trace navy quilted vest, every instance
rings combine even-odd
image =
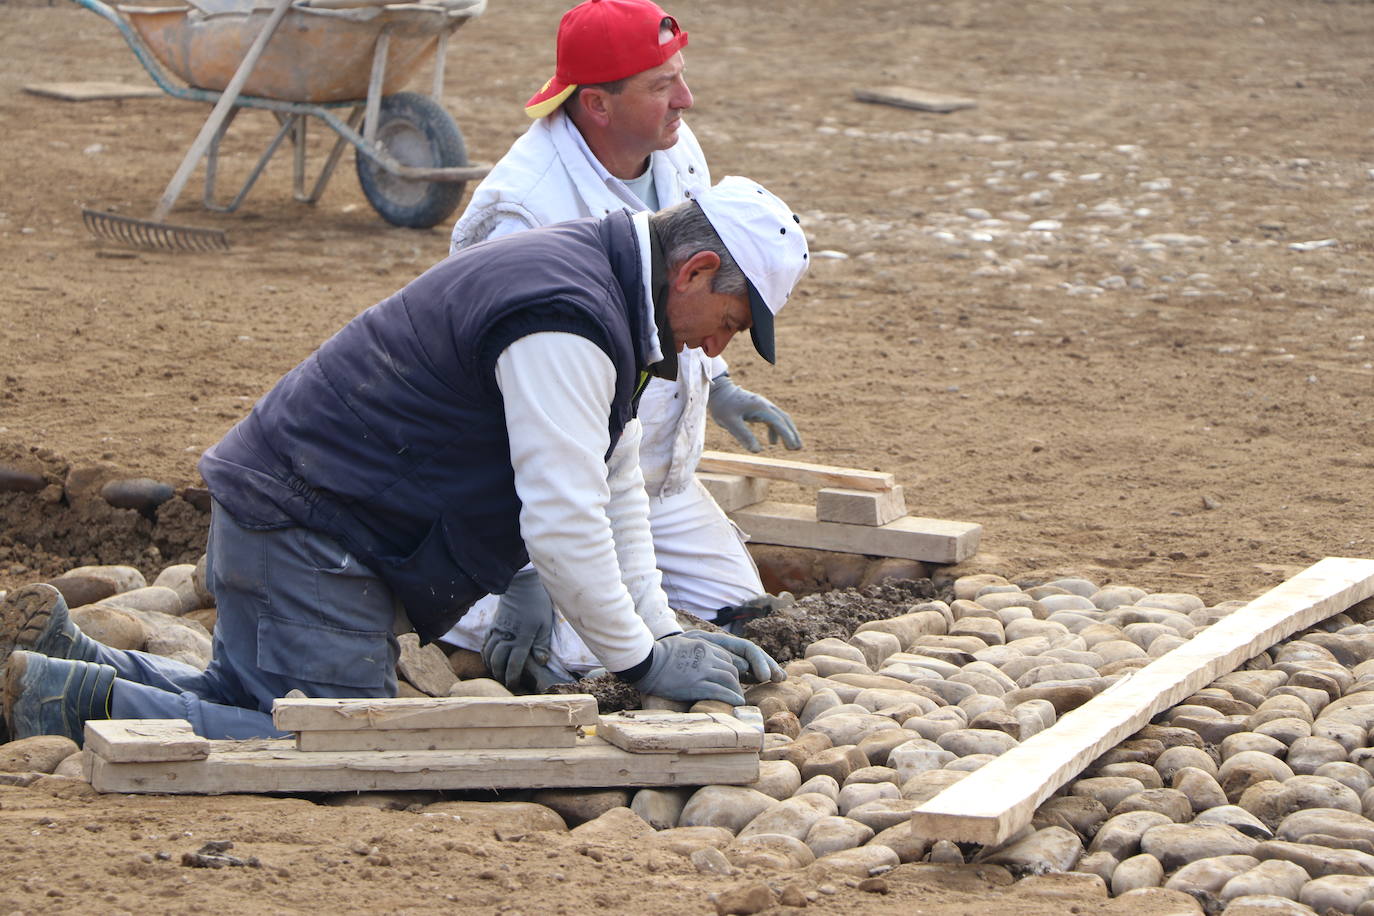
[[[495,382],[494,363],[505,347],[520,337],[543,331],[574,332],[596,343],[616,366],[616,389],[608,424],[612,446],[633,414],[635,389],[653,330],[647,321],[638,241],[628,214],[616,213],[603,220],[585,219],[506,236],[462,250],[354,319],[287,375],[199,463],[200,470],[214,496],[244,528],[267,529],[299,525],[331,535],[387,582],[425,642],[441,636],[484,593],[502,593],[527,558],[519,528],[520,501],[515,490],[501,394]]]

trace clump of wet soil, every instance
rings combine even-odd
[[[930,579],[889,580],[867,587],[842,589],[805,596],[792,605],[746,623],[743,634],[781,663],[803,657],[807,646],[826,637],[849,638],[863,623],[899,616],[908,612],[913,604],[936,597],[937,591]]]
[[[913,604],[936,597],[938,591],[929,579],[895,580],[860,588],[847,588],[806,596],[792,604],[745,623],[744,635],[765,650],[780,663],[803,657],[806,646],[826,637],[848,638],[865,622],[899,616],[908,612]],[[589,694],[596,697],[601,714],[640,707],[642,703],[638,690],[613,675],[606,674],[549,687],[548,694]],[[685,625],[706,629],[715,629],[714,625],[678,611]]]

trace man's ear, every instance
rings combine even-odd
[[[720,268],[721,260],[717,253],[708,250],[698,251],[675,269],[672,280],[672,287],[680,292],[686,292],[695,285],[704,284],[707,289]]]
[[[579,106],[581,115],[597,126],[603,128],[609,125],[611,118],[608,99],[609,93],[600,88],[588,86],[582,89],[579,93],[575,103]]]

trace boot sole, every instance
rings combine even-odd
[[[12,720],[12,711],[14,702],[19,690],[19,686],[27,666],[22,658],[19,664],[10,664],[9,652],[5,652],[3,661],[0,661],[0,731],[7,742],[13,737],[9,725]]]
[[[62,601],[60,592],[50,586],[43,588],[25,586],[7,596],[0,604],[0,667],[4,667],[13,651],[20,649],[32,650],[51,621],[55,598]]]

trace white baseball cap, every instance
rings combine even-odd
[[[775,363],[774,316],[780,311],[809,265],[808,246],[798,218],[783,201],[753,180],[738,176],[727,176],[713,187],[694,198],[747,279],[752,319],[751,337],[757,353],[770,363]]]

